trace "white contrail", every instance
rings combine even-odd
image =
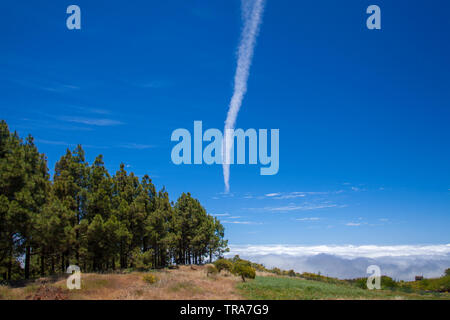
[[[259,31],[259,27],[262,21],[262,15],[264,8],[264,0],[242,0],[242,16],[244,25],[241,36],[238,52],[237,66],[234,81],[234,89],[225,123],[224,136],[225,136],[223,148],[223,169],[225,188],[228,193],[229,190],[230,160],[230,152],[233,147],[232,129],[234,129],[237,116],[247,89],[247,82],[257,36]]]

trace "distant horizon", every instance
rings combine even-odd
[[[366,271],[367,267],[374,264],[379,266],[382,274],[398,280],[413,281],[417,275],[421,275],[427,278],[436,278],[442,276],[450,264],[450,244],[424,245],[396,245],[388,246],[366,245],[357,246],[353,245],[313,245],[309,246],[291,245],[237,245],[229,244],[230,250],[225,256],[231,257],[237,254],[242,258],[261,263],[270,268],[276,267],[286,270],[292,269],[297,272],[306,272],[317,273],[341,279],[349,279],[369,276]]]

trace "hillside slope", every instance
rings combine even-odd
[[[151,272],[158,280],[154,283],[149,283],[143,280],[148,273],[135,272],[122,274],[82,274],[81,290],[67,290],[66,285],[66,274],[59,277],[44,278],[13,286],[0,286],[0,299],[81,299],[97,300],[110,299],[132,299],[136,300],[157,299],[177,300],[186,299],[213,299],[217,300],[244,299],[450,299],[448,294],[425,293],[421,294],[400,292],[387,290],[373,291],[364,290],[351,285],[326,283],[318,281],[279,276],[259,271],[255,280],[247,280],[244,284],[239,278],[224,272],[217,276],[207,276],[205,266],[183,266],[178,269],[172,270],[164,270]]]

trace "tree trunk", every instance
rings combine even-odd
[[[7,275],[8,280],[11,280],[12,267],[13,254],[12,253],[13,248],[12,250],[12,244],[10,248],[10,253],[9,257],[8,266],[7,270],[8,276]]]
[[[64,254],[61,254],[61,258],[60,256],[61,262],[61,273],[65,273],[65,271],[66,271],[64,267],[65,267],[64,258]]]
[[[26,247],[25,262],[24,272],[25,274],[25,279],[29,279],[30,275],[30,262],[31,248],[28,244]]]
[[[52,254],[51,259],[51,270],[52,274],[55,274],[55,264],[54,257]]]
[[[42,277],[46,276],[45,275],[45,258],[44,254],[41,254],[41,270],[40,272]]]

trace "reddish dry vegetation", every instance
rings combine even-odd
[[[37,289],[35,293],[26,297],[25,299],[30,300],[67,300],[68,298],[68,294],[62,289],[63,288],[44,285],[42,285]]]
[[[66,285],[66,276],[52,282],[48,279],[41,279],[25,287],[19,288],[10,288],[6,287],[0,288],[0,299],[24,299],[47,300],[78,299],[100,300],[109,299],[155,300],[208,299],[216,300],[239,299],[243,298],[235,288],[237,283],[241,282],[240,278],[224,272],[218,275],[207,275],[205,266],[183,266],[178,269],[153,272],[157,279],[155,283],[148,283],[142,279],[146,273],[136,272],[125,274],[81,274],[81,290],[67,290]]]

